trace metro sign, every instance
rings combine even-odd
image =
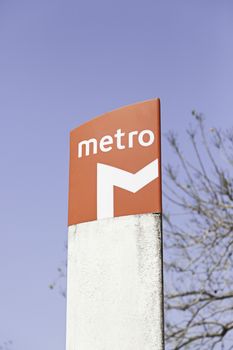
[[[70,144],[70,168],[69,191],[69,211],[68,224],[70,225],[117,216],[161,212],[161,167],[160,144],[160,99],[155,99],[122,108],[100,116],[71,131]]]

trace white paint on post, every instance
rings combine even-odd
[[[67,350],[163,350],[162,275],[161,250],[161,216],[157,214],[143,214],[106,219],[70,226],[68,235],[68,281],[67,304]]]
[[[133,174],[124,170],[108,165],[100,163],[97,163],[97,219],[109,218],[114,216],[114,185],[122,189],[135,193],[141,189],[149,183],[154,180],[158,177],[158,159],[156,159],[138,171],[137,173]]]

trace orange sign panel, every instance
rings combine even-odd
[[[160,140],[160,99],[155,99],[121,108],[98,117],[71,131],[70,140],[70,164],[69,187],[69,203],[68,224],[71,225],[111,217],[147,213],[161,213],[161,163]]]

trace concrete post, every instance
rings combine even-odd
[[[161,214],[142,214],[103,219],[69,226],[68,239],[68,281],[67,304],[67,341],[66,350],[164,350],[163,339],[163,307],[161,241]]]

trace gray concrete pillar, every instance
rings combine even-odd
[[[68,280],[67,303],[67,343],[66,350],[163,350],[163,302],[162,279],[161,238],[161,214],[142,214],[105,219],[69,226],[68,239]]]

